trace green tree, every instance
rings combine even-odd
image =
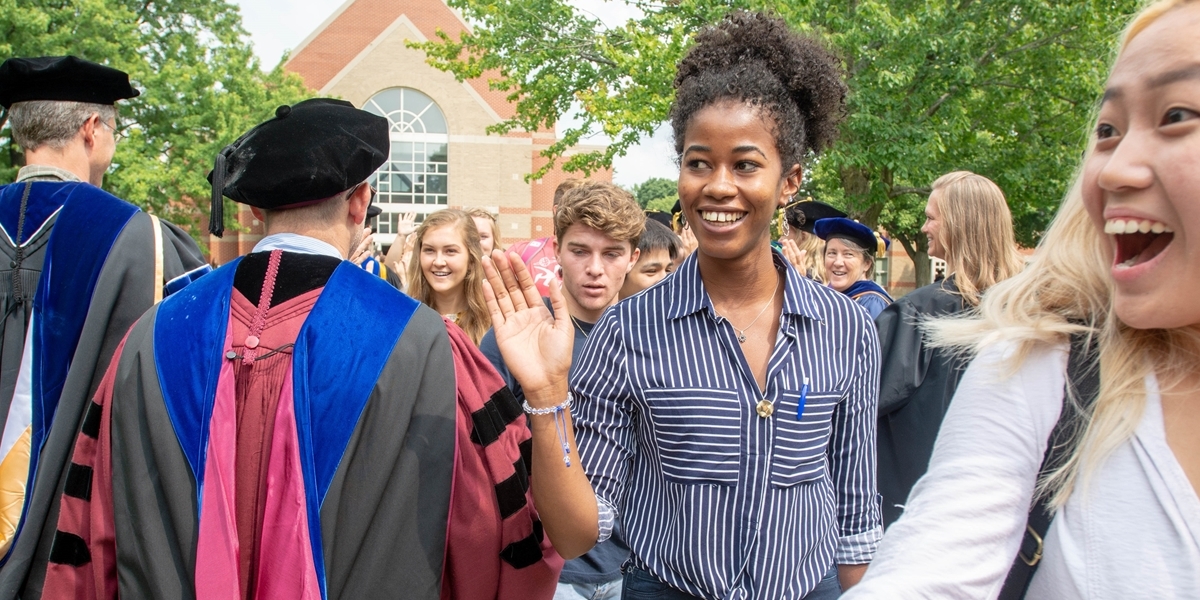
[[[672,205],[677,198],[677,181],[660,177],[652,177],[640,184],[634,184],[632,192],[642,209],[649,209],[649,203],[655,200],[664,199],[669,199]]]
[[[289,104],[312,95],[296,75],[284,72],[280,66],[265,74],[253,54],[236,5],[217,0],[173,0],[162,3],[127,0],[0,0],[0,57],[72,54],[129,72],[134,85],[143,92],[138,98],[118,103],[120,121],[129,137],[119,144],[105,187],[119,196],[188,229],[199,240],[207,218],[210,189],[206,176],[218,151],[256,123],[269,117],[279,104]],[[10,182],[23,159],[6,129],[0,133],[0,143],[9,151],[0,153],[0,177]],[[229,228],[234,226],[232,204],[226,210]]]
[[[849,114],[836,147],[809,166],[808,188],[820,199],[842,206],[865,223],[887,229],[916,263],[918,285],[929,281],[926,239],[918,232],[930,182],[948,171],[969,169],[994,179],[1007,193],[1021,244],[1034,244],[1053,214],[1083,150],[1089,117],[1099,94],[1110,52],[1120,28],[1139,0],[955,0],[855,0],[833,3],[810,0],[674,0],[666,3],[626,0],[642,10],[644,16],[611,28],[571,7],[569,0],[449,0],[476,28],[456,41],[447,36],[417,46],[425,50],[431,64],[463,78],[482,76],[517,103],[517,114],[493,130],[548,128],[569,115],[578,123],[543,153],[554,160],[590,132],[601,131],[614,140],[605,151],[570,155],[563,168],[588,172],[607,165],[667,118],[675,66],[698,28],[715,22],[730,8],[764,9],[780,15],[797,28],[820,33],[844,60],[850,85]]]
[[[647,210],[661,212],[665,212],[669,213],[678,199],[677,194],[670,195],[650,200],[644,208]]]

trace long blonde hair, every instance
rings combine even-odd
[[[1200,333],[1191,328],[1138,330],[1123,324],[1112,309],[1113,295],[1108,244],[1087,214],[1082,199],[1079,175],[1035,254],[1031,265],[1021,273],[993,287],[969,317],[933,320],[926,326],[933,345],[974,352],[1000,340],[1017,344],[1010,366],[1015,369],[1036,345],[1062,343],[1071,333],[1093,336],[1099,347],[1100,391],[1091,411],[1073,410],[1077,433],[1069,459],[1038,482],[1038,493],[1050,498],[1052,507],[1062,507],[1077,487],[1086,486],[1087,480],[1112,452],[1132,437],[1142,417],[1146,401],[1145,377],[1154,372],[1164,390],[1200,369]],[[1120,49],[1152,22],[1171,10],[1198,0],[1163,0],[1140,12],[1126,31]],[[1063,410],[1079,409],[1075,398],[1067,396]]]
[[[796,227],[796,234],[803,239],[797,242],[798,249],[806,252],[805,259],[808,269],[806,275],[823,284],[828,282],[823,257],[825,242],[813,233],[804,231]]]
[[[995,284],[1021,272],[1024,262],[1017,250],[1011,214],[1002,190],[990,179],[968,171],[956,171],[939,177],[931,186],[931,192],[940,192],[937,203],[938,216],[942,223],[937,233],[938,241],[946,253],[947,275],[954,274],[956,287],[966,303],[972,306],[978,305],[981,294]]]
[[[456,315],[456,324],[464,330],[477,346],[491,325],[490,314],[487,310],[483,293],[482,251],[477,228],[471,216],[462,210],[444,209],[428,215],[417,229],[413,253],[408,265],[408,294],[415,299],[434,308],[433,291],[421,270],[420,257],[424,236],[431,230],[451,225],[461,237],[468,254],[468,267],[463,282],[463,292],[466,298],[466,310]]]
[[[485,209],[478,207],[468,207],[463,209],[468,215],[474,218],[481,218],[489,221],[492,233],[493,243],[493,249],[503,250],[505,249],[501,242],[500,229],[496,216]]]

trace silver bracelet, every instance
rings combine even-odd
[[[523,402],[523,409],[527,414],[536,415],[540,415],[553,414],[571,408],[573,399],[573,395],[569,391],[566,400],[559,404],[551,407],[543,408],[535,408],[530,405],[527,400]]]

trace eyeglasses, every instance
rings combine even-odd
[[[114,142],[119,142],[128,136],[126,134],[123,128],[119,129],[117,127],[115,124],[110,124],[106,121],[102,119],[98,119],[98,122],[104,125],[109,128],[112,132],[114,137]]]

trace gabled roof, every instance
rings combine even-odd
[[[285,68],[300,75],[307,85],[314,90],[321,90],[328,84],[365,49],[401,17],[406,17],[426,39],[436,39],[436,32],[439,28],[455,40],[470,29],[464,20],[442,0],[348,0],[295,49]],[[506,100],[504,92],[490,90],[485,77],[464,82],[501,118],[509,118],[515,114],[515,107]]]

